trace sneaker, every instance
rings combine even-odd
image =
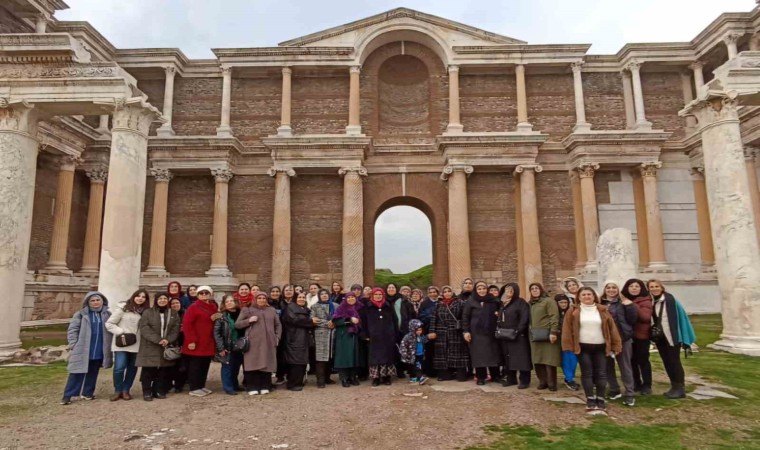
[[[622,398],[622,393],[619,391],[610,391],[609,393],[608,391],[606,398],[610,400],[616,400]]]
[[[213,391],[204,387],[205,388],[201,388],[201,390],[207,394],[211,394]]]
[[[71,404],[71,398],[69,397],[63,397],[60,402],[60,405],[67,405]]]
[[[419,385],[423,385],[427,380],[428,382],[428,377],[423,376],[421,377],[420,377],[418,381],[419,381]]]
[[[623,401],[623,405],[631,407],[635,405],[635,397],[626,397]]]
[[[419,382],[419,379],[415,377],[413,377],[409,379],[409,383],[411,384],[415,384]]]
[[[270,391],[265,389],[263,390],[261,390],[260,393],[261,395],[265,395],[270,393]]]
[[[652,390],[651,387],[648,386],[644,386],[641,388],[640,395],[650,395],[652,394]]]
[[[80,397],[84,400],[90,401],[96,399],[96,396],[94,395],[90,395],[88,396],[84,395]]]
[[[597,397],[596,401],[597,407],[596,409],[603,411],[607,410],[606,409],[606,403],[604,399],[599,397]]]
[[[565,380],[564,383],[565,387],[571,390],[576,391],[579,389],[579,385],[575,382],[573,381],[569,381]]]
[[[595,398],[587,397],[586,406],[586,411],[593,411],[597,409],[597,402]]]
[[[250,396],[252,396],[259,395],[259,391],[249,391],[248,394]]]
[[[194,390],[189,392],[190,397],[191,396],[200,397],[204,397],[209,394],[207,393],[201,389],[197,389],[199,390]]]

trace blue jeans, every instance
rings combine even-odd
[[[115,391],[117,393],[129,393],[135,379],[137,371],[137,368],[135,364],[137,353],[122,351],[116,351],[114,354],[114,360],[113,379]]]
[[[572,382],[574,381],[576,369],[578,364],[578,360],[577,356],[574,352],[570,351],[562,351],[562,369],[564,376],[564,380],[568,382]]]
[[[238,378],[243,362],[243,353],[233,352],[229,354],[228,362],[221,365],[221,376],[224,392],[233,392],[240,388]]]
[[[104,360],[90,360],[88,366],[88,372],[84,374],[76,373],[78,374],[71,373],[69,374],[63,397],[68,398],[79,396],[93,396],[96,386],[98,374]]]

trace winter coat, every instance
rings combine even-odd
[[[495,337],[495,331],[496,319],[495,314],[499,307],[495,301],[491,303],[481,303],[474,294],[464,305],[462,316],[462,324],[464,333],[470,333],[471,339],[469,346],[471,365],[476,368],[487,367],[494,367],[501,365],[501,355],[499,345]],[[494,326],[488,325],[490,322]]]
[[[530,307],[526,301],[518,297],[514,297],[506,306],[502,305],[497,324],[497,328],[513,329],[517,330],[517,336],[515,340],[498,340],[503,355],[508,355],[508,359],[502,362],[510,370],[530,371],[532,369],[530,341],[529,336],[530,314]]]
[[[184,315],[182,322],[182,329],[184,336],[184,340],[182,350],[182,354],[194,356],[214,356],[215,352],[215,346],[213,333],[214,325],[213,315],[217,313],[218,305],[212,300],[207,303],[202,301],[196,301],[188,308]],[[188,349],[190,343],[195,343],[195,350]]]
[[[68,347],[70,351],[67,367],[68,372],[74,374],[83,374],[87,373],[89,368],[91,339],[92,332],[90,318],[90,309],[88,304],[89,298],[95,295],[99,295],[103,300],[103,305],[99,314],[103,325],[102,334],[103,341],[102,344],[103,359],[102,368],[110,368],[112,364],[112,353],[111,349],[112,339],[112,334],[106,329],[105,324],[110,316],[110,312],[108,309],[108,301],[104,295],[99,292],[91,291],[86,294],[83,300],[83,304],[82,309],[74,314],[68,326],[67,335]]]
[[[119,304],[111,313],[110,317],[105,324],[106,329],[116,338],[124,334],[136,334],[136,343],[125,347],[120,347],[116,346],[116,339],[113,339],[111,350],[133,353],[138,353],[140,344],[139,323],[141,315],[137,313],[129,311],[124,311],[125,302]]]
[[[683,344],[689,346],[696,341],[696,337],[693,328],[683,307],[671,294],[665,291],[664,296],[665,306],[671,338],[668,343],[673,342],[673,346],[680,346]],[[653,304],[652,308],[659,312],[660,307]]]
[[[469,364],[469,351],[461,330],[457,330],[457,320],[461,323],[462,313],[464,302],[456,298],[448,307],[442,300],[436,303],[432,316],[429,329],[429,333],[435,333],[437,336],[434,342],[434,351],[433,364],[435,369],[440,370],[446,370],[450,368],[466,368]]]
[[[309,361],[309,350],[311,338],[311,334],[314,326],[310,316],[310,311],[308,307],[304,306],[300,306],[295,302],[291,302],[284,310],[282,314],[282,323],[283,327],[286,331],[283,338],[285,342],[283,352],[285,363],[290,364],[306,365]]]
[[[213,333],[215,346],[215,350],[217,354],[223,351],[232,351],[236,338],[242,333],[238,333],[234,325],[235,321],[228,311],[224,311],[220,319],[216,320],[214,323],[214,329]],[[232,318],[232,325],[230,322]]]
[[[369,366],[395,364],[398,360],[397,336],[398,336],[397,318],[393,306],[386,301],[380,308],[373,304],[368,307],[362,309],[360,313],[360,318],[362,325],[360,332],[360,337],[369,341],[368,345],[369,351]]]
[[[652,299],[648,296],[637,297],[633,302],[637,308],[637,320],[633,328],[633,338],[640,340],[648,340],[650,337],[652,314]]]
[[[637,321],[638,315],[636,304],[623,305],[622,301],[619,299],[613,302],[606,299],[602,299],[601,304],[607,307],[610,314],[613,318],[615,322],[622,341],[625,342],[629,340],[633,337],[633,329]]]
[[[328,361],[334,357],[334,329],[328,328],[328,324],[332,319],[330,311],[331,302],[317,302],[311,309],[311,318],[317,318],[321,321],[315,325],[314,334],[316,349],[316,361],[323,362]],[[332,308],[333,312],[337,309],[337,305],[333,303]]]
[[[425,298],[422,303],[419,309],[418,319],[422,321],[425,330],[429,332],[431,319],[435,310],[436,302],[429,298]]]
[[[543,364],[557,367],[561,365],[561,348],[559,336],[559,310],[556,302],[548,297],[542,297],[530,301],[531,317],[531,324],[529,329],[549,329],[550,334],[559,337],[555,343],[551,343],[550,341],[538,342],[531,341],[531,356],[533,364]],[[565,328],[568,323],[564,323]],[[569,310],[566,314],[570,314]]]
[[[424,346],[428,341],[428,337],[424,333],[420,336],[417,337],[416,330],[423,327],[422,322],[417,319],[411,319],[408,326],[409,332],[404,337],[399,345],[399,349],[401,362],[408,364],[415,364],[417,356],[416,350],[418,339],[423,343],[423,357],[424,355]]]
[[[413,304],[411,300],[406,298],[398,299],[401,303],[400,310],[401,314],[401,318],[399,331],[401,340],[405,335],[407,329],[408,331],[410,321],[415,319],[419,319],[419,310],[421,310],[421,306],[416,312]]]
[[[176,343],[179,336],[181,322],[177,312],[169,308],[162,314],[158,308],[150,308],[143,313],[139,322],[141,343],[139,351],[136,358],[136,366],[141,367],[170,367],[175,365],[176,361],[169,361],[163,358],[164,347],[158,344],[162,339],[166,339],[170,345]],[[164,337],[161,336],[161,316],[164,315]]]
[[[359,334],[349,332],[350,325],[352,325],[350,321],[342,318],[332,320],[335,326],[335,355],[333,367],[336,369],[345,369],[361,367],[366,359],[366,346],[361,344]]]
[[[581,350],[580,335],[581,323],[580,325],[581,305],[571,309],[566,317],[562,335],[562,351],[571,351],[576,354],[580,354]],[[605,355],[609,356],[613,351],[616,355],[622,352],[622,341],[615,322],[607,307],[602,305],[596,305],[601,318],[601,325],[605,343]]]
[[[250,341],[249,351],[243,354],[243,363],[244,371],[254,371],[275,372],[277,368],[277,346],[281,337],[282,329],[278,312],[272,307],[259,308],[255,306],[249,306],[242,310],[235,324],[237,330],[244,330]],[[249,324],[248,319],[253,316],[258,317],[258,321]]]

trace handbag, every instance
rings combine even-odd
[[[495,338],[498,340],[514,341],[518,337],[518,332],[516,329],[506,328],[496,328],[495,334]]]
[[[232,351],[238,353],[245,353],[249,350],[250,346],[250,341],[246,333],[246,335],[238,338],[233,345]]]
[[[548,342],[550,334],[550,329],[546,328],[530,328],[530,338],[532,342]]]
[[[177,360],[181,358],[181,348],[177,346],[168,346],[164,348],[163,354],[163,358],[168,361],[173,361]]]
[[[132,333],[125,333],[120,335],[115,338],[115,345],[120,348],[129,346],[133,345],[137,342],[137,338],[136,334]]]
[[[449,305],[446,305],[447,309],[448,312],[455,321],[455,331],[462,331],[462,328],[461,321],[458,319],[456,317],[452,312]]]
[[[656,342],[664,338],[664,331],[662,327],[662,315],[663,309],[665,305],[665,301],[663,300],[660,306],[660,311],[658,315],[654,307],[653,308],[653,313],[654,323],[650,329],[650,341]]]

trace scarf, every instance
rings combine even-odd
[[[438,301],[439,301],[447,306],[450,306],[456,298],[456,296],[452,295],[451,299],[445,299],[442,294],[439,296]],[[441,287],[441,293],[443,292],[443,290],[447,288],[451,290],[451,287],[447,285]]]
[[[386,296],[384,291],[380,288],[375,288],[372,291],[371,295],[370,293],[370,302],[375,306],[378,308],[382,308],[385,305],[386,301]],[[383,298],[379,301],[374,300],[374,295],[377,291],[383,294]]]
[[[238,292],[233,294],[233,298],[237,300],[239,303],[241,308],[244,307],[249,306],[253,303],[255,299],[253,294],[249,292],[249,294],[245,296],[241,296]]]

